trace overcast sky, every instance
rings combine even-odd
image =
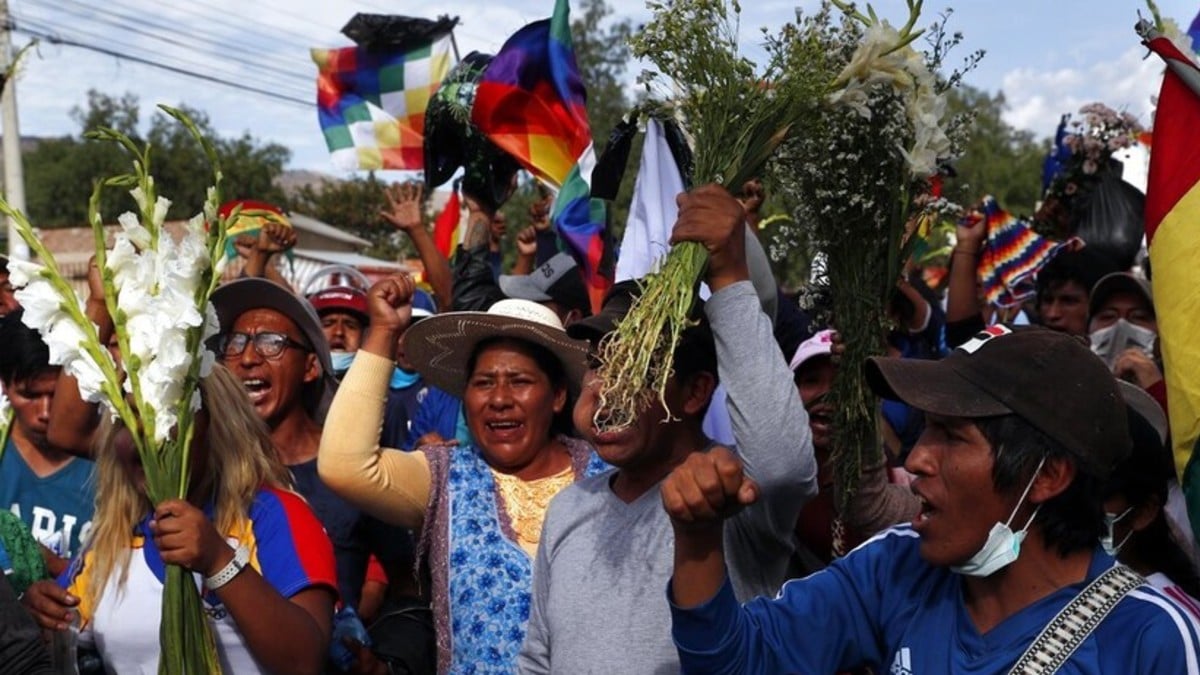
[[[554,0],[464,1],[433,3],[371,1],[267,0],[9,0],[17,27],[227,80],[234,80],[276,95],[252,93],[44,39],[17,80],[21,135],[65,135],[79,132],[69,110],[84,104],[89,87],[117,96],[130,91],[142,100],[144,120],[154,103],[185,104],[208,112],[215,128],[223,135],[249,134],[292,148],[291,167],[333,173],[315,115],[315,66],[311,63],[307,48],[349,46],[340,29],[356,11],[430,16],[445,12],[462,17],[456,35],[462,54],[474,50],[494,53],[508,35],[526,23],[549,15]],[[1007,121],[1042,136],[1052,135],[1059,115],[1096,100],[1135,114],[1148,126],[1162,67],[1155,58],[1147,59],[1132,28],[1142,2],[1110,0],[926,0],[924,24],[951,5],[956,9],[949,26],[965,35],[957,55],[984,48],[988,56],[966,79],[970,84],[1008,97]],[[789,17],[796,3],[776,0],[743,0],[743,33],[752,40],[761,25],[775,26]],[[1161,11],[1187,29],[1200,3],[1193,0],[1158,0]],[[640,23],[649,16],[641,0],[608,0],[618,15]],[[882,15],[903,20],[904,2],[881,0],[875,4]],[[29,33],[17,32],[13,40],[18,46],[29,41]],[[812,0],[805,0],[800,7],[814,7]]]

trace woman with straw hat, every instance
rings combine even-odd
[[[434,616],[438,628],[438,672],[456,672],[470,665],[476,673],[513,671],[528,619],[532,568],[544,514],[552,496],[581,477],[593,475],[607,468],[586,443],[568,437],[571,405],[587,366],[587,343],[569,338],[551,310],[530,301],[503,300],[486,312],[459,312],[433,316],[408,329],[414,283],[403,273],[378,282],[367,294],[371,328],[338,392],[327,420],[319,455],[320,476],[330,488],[378,518],[420,531],[419,553],[427,559],[432,573]],[[405,330],[405,351],[427,382],[462,398],[465,425],[474,441],[464,447],[425,446],[409,454],[379,447],[383,403],[398,338]]]

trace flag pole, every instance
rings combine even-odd
[[[460,53],[456,38],[452,29],[450,32],[450,37],[452,49],[456,63],[461,61]]]
[[[1159,56],[1164,60],[1166,67],[1179,77],[1182,81],[1196,96],[1200,97],[1200,69],[1190,62],[1185,64],[1174,58],[1169,58],[1160,53]],[[1150,22],[1141,18],[1134,28],[1147,46],[1152,40],[1165,36]]]

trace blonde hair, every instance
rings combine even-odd
[[[192,476],[193,485],[205,481],[211,486],[216,529],[223,534],[231,532],[245,521],[256,492],[263,486],[291,489],[291,476],[276,454],[266,426],[253,409],[240,382],[219,362],[210,375],[199,382],[202,404],[209,417],[205,447],[198,450],[206,453],[205,476]],[[112,574],[119,574],[118,588],[122,588],[127,580],[131,551],[130,538],[134,528],[154,507],[149,499],[130,479],[117,457],[115,440],[123,425],[106,421],[102,427],[96,451],[96,504],[93,529],[87,549],[89,572],[81,608],[85,615],[95,608]]]

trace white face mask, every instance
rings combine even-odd
[[[1134,531],[1131,529],[1119,543],[1113,545],[1114,531],[1115,524],[1123,519],[1134,510],[1132,505],[1119,514],[1104,513],[1106,528],[1106,533],[1101,536],[1101,544],[1104,550],[1111,556],[1116,557],[1121,549],[1132,535]]]
[[[1117,357],[1127,349],[1135,348],[1152,357],[1157,334],[1152,330],[1132,324],[1124,319],[1118,319],[1115,323],[1107,327],[1092,332],[1089,337],[1091,344],[1092,351],[1112,367]]]
[[[1043,457],[1005,524],[998,522],[992,527],[982,548],[968,560],[960,565],[950,567],[954,572],[975,577],[988,577],[1018,559],[1021,545],[1032,522],[1040,509],[1040,504],[1031,515],[1021,530],[1015,533],[1010,528],[1011,523],[1027,496],[1045,461]]]

